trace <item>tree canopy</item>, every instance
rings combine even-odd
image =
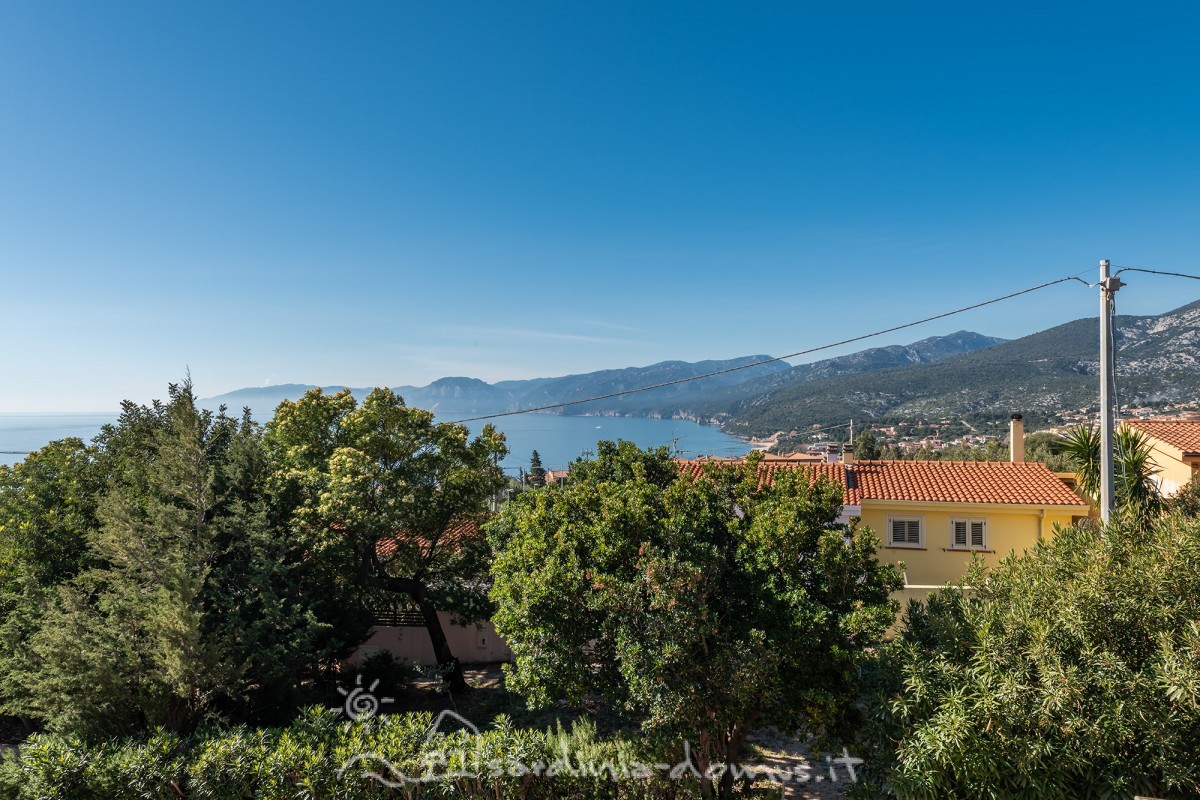
[[[265,473],[259,428],[246,417],[239,419],[198,409],[189,384],[170,387],[170,402],[143,406],[126,403],[118,423],[105,429],[91,448],[70,440],[50,445],[0,477],[0,562],[10,566],[0,574],[0,596],[5,606],[2,630],[11,655],[0,662],[5,707],[9,712],[44,721],[51,727],[85,735],[104,735],[158,725],[184,731],[212,716],[254,717],[285,709],[306,668],[329,648],[328,627],[313,614],[296,582],[300,548],[272,524],[261,488]]]
[[[468,522],[475,527],[502,479],[497,462],[504,452],[503,438],[489,427],[472,440],[463,426],[434,423],[430,413],[410,408],[388,390],[375,391],[359,406],[347,392],[330,396],[317,391],[281,407],[265,432],[245,413],[240,417],[199,409],[189,383],[170,386],[168,401],[144,406],[126,402],[117,424],[106,426],[91,446],[74,439],[52,443],[14,467],[0,470],[0,711],[80,736],[104,736],[160,726],[183,733],[212,718],[276,723],[289,717],[314,680],[367,636],[380,597],[404,593],[422,610],[440,659],[462,680],[437,619],[440,609],[473,621],[487,617],[487,546],[481,535],[455,536]]]
[[[266,427],[265,445],[272,466],[271,489],[293,508],[291,523],[302,530],[343,569],[334,581],[359,593],[359,603],[377,604],[397,593],[407,596],[422,613],[440,665],[456,688],[465,688],[460,667],[449,647],[436,612],[446,611],[473,622],[487,616],[487,548],[483,536],[453,536],[463,523],[480,520],[505,482],[498,463],[506,452],[503,435],[488,424],[473,440],[464,425],[434,422],[432,412],[406,406],[403,399],[388,389],[376,389],[359,405],[347,389],[330,396],[315,388],[295,402],[284,401]]]
[[[905,631],[889,648],[883,663],[889,667],[872,706],[871,747],[862,753],[870,778],[862,796],[912,798],[1013,798],[1190,797],[1200,793],[1200,767],[1194,756],[1200,724],[1200,520],[1174,516],[1159,518],[1148,530],[1136,525],[1067,529],[1023,555],[1011,555],[990,571],[977,564],[959,589],[945,591],[909,608]]]
[[[774,724],[836,737],[853,725],[858,660],[894,621],[895,608],[888,595],[902,584],[896,570],[875,560],[876,538],[870,531],[836,524],[842,505],[841,488],[829,482],[810,483],[805,471],[786,471],[771,485],[759,485],[756,458],[741,468],[712,468],[701,480],[683,476],[664,449],[643,452],[629,442],[602,442],[595,461],[574,463],[570,484],[525,493],[503,509],[488,528],[497,553],[492,569],[495,624],[515,652],[510,684],[535,704],[563,698],[576,703],[593,692],[640,718],[647,733],[689,742],[691,757],[702,774],[718,762],[736,766],[744,739],[753,726]],[[728,771],[717,785],[705,784],[706,794],[730,792],[733,774]]]

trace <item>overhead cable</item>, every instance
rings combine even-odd
[[[780,356],[765,359],[701,374],[576,400],[566,401],[518,410],[502,412],[456,420],[462,423],[551,410],[668,387],[781,361],[835,348],[924,324],[1030,293],[1069,281],[1081,280],[1078,273],[994,298],[892,327]]]

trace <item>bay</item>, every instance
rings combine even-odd
[[[564,416],[548,414],[521,414],[490,420],[506,436],[510,452],[502,464],[511,475],[528,466],[533,450],[537,450],[546,469],[564,469],[587,450],[595,450],[596,441],[624,439],[643,447],[672,446],[673,439],[682,455],[742,455],[750,450],[748,443],[717,428],[688,421],[627,417]],[[24,451],[35,451],[51,441],[69,437],[91,440],[104,424],[114,422],[118,415],[115,411],[90,413],[0,413],[0,463],[12,464],[22,460]],[[485,422],[466,423],[473,433],[477,433]],[[438,419],[456,421],[469,415],[447,415]]]

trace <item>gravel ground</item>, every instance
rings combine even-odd
[[[755,732],[748,742],[753,753],[752,762],[774,771],[776,775],[791,776],[786,781],[774,783],[780,786],[782,800],[842,800],[853,779],[851,772],[853,761],[848,768],[845,761],[836,761],[842,754],[813,755],[805,743],[794,737],[785,736],[773,728]]]
[[[748,761],[756,767],[761,778],[756,784],[761,786],[772,785],[779,786],[781,800],[843,800],[853,778],[845,763],[836,761],[842,754],[813,755],[805,742],[771,728],[754,733],[750,739]],[[464,669],[468,682],[480,691],[459,709],[470,716],[472,711],[481,712],[483,720],[495,709],[489,708],[489,696],[502,691],[503,679],[499,665],[473,665]],[[436,692],[436,682],[432,680],[413,681],[412,694],[405,700],[425,708],[449,707],[453,702]],[[773,776],[788,776],[787,781],[769,780]]]

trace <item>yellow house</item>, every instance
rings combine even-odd
[[[903,566],[907,594],[917,597],[962,577],[973,556],[978,555],[987,563],[994,563],[1010,552],[1020,553],[1038,541],[1053,536],[1056,526],[1066,527],[1088,515],[1089,506],[1043,464],[1030,462],[941,462],[890,461],[853,463],[843,467],[847,477],[847,516],[857,516],[880,537],[879,559]]]
[[[854,461],[845,462],[809,464],[782,461],[764,462],[759,467],[768,482],[779,469],[805,469],[841,484],[844,488],[843,522],[857,516],[879,536],[879,559],[900,565],[905,575],[905,597],[918,597],[961,578],[974,555],[991,564],[1011,552],[1019,553],[1053,534],[1056,526],[1067,526],[1088,516],[1089,506],[1042,463],[1024,462]],[[684,469],[699,474],[704,462],[680,462]]]
[[[1122,424],[1146,435],[1152,447],[1151,458],[1160,471],[1156,478],[1164,495],[1171,496],[1200,473],[1200,421],[1129,420]]]

